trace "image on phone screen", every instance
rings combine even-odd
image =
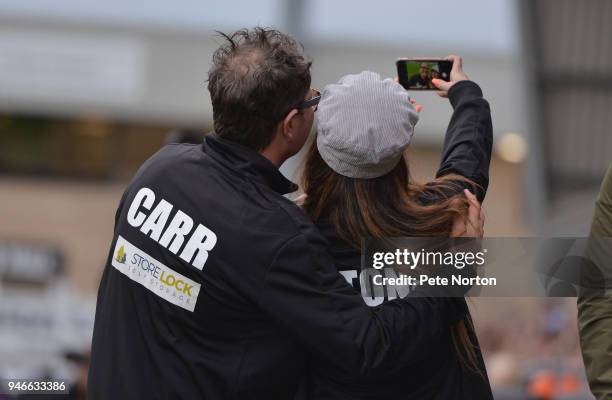
[[[437,90],[431,80],[434,79],[441,79],[447,81],[450,79],[450,73],[452,66],[452,62],[445,60],[435,60],[413,59],[411,60],[403,59],[397,61],[397,66],[399,82],[406,90]]]

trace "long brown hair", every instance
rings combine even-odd
[[[303,205],[304,210],[314,223],[323,218],[327,218],[334,227],[340,237],[358,250],[361,245],[361,240],[366,237],[379,238],[405,236],[436,237],[450,237],[454,219],[458,216],[466,214],[468,202],[464,195],[450,193],[461,193],[462,183],[475,188],[475,184],[468,179],[457,175],[448,175],[427,184],[414,183],[410,178],[408,163],[404,157],[392,171],[380,177],[372,179],[360,179],[346,177],[335,172],[327,165],[320,155],[315,140],[313,140],[306,155],[302,175],[303,189],[306,195]],[[452,342],[464,367],[475,372],[480,372],[474,345],[469,335],[466,322],[462,320],[452,327]]]

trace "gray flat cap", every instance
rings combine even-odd
[[[403,152],[409,144],[419,115],[412,104],[407,91],[391,79],[382,79],[378,74],[370,71],[365,71],[358,74],[345,76],[336,83],[328,85],[324,88],[316,115],[318,128],[317,147],[323,159],[335,172],[348,177],[370,179],[385,175],[393,169],[400,160]]]

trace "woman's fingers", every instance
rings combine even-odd
[[[472,204],[469,207],[467,220],[468,230],[467,228],[468,233],[467,237],[480,237],[482,229],[481,221],[478,212]]]
[[[468,206],[467,215],[459,215],[454,219],[450,237],[483,237],[484,231],[485,216],[480,203],[474,194],[465,188],[464,192],[468,201]]]
[[[464,215],[460,215],[454,218],[452,230],[450,236],[453,237],[461,237],[466,236],[467,230],[465,219]]]
[[[452,67],[449,81],[445,81],[441,79],[432,79],[432,82],[436,88],[440,90],[436,93],[441,97],[448,97],[448,93],[451,87],[457,82],[468,79],[462,68],[462,57],[455,55],[448,55],[445,59],[452,62]]]
[[[468,201],[479,209],[480,209],[480,203],[476,197],[470,190],[466,189],[464,189],[464,193],[468,199]]]
[[[452,83],[439,79],[435,78],[431,80],[432,84],[438,89],[439,89],[436,93],[441,97],[447,97],[448,95],[448,91],[452,85]]]
[[[416,100],[412,99],[410,99],[410,103],[415,106],[415,111],[416,109],[417,113],[420,113],[422,109],[422,105],[417,103]]]
[[[468,210],[468,218],[472,221],[479,221],[480,219],[480,213],[481,209],[480,204],[476,198],[469,190],[465,189],[464,192],[465,193],[468,200],[470,206]]]
[[[465,189],[464,192],[467,198],[469,203],[468,214],[467,218],[469,226],[468,231],[472,231],[470,236],[482,237],[484,233],[484,225],[485,217],[480,204],[477,199],[475,195],[470,192],[469,190]]]

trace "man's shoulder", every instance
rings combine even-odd
[[[198,151],[201,145],[182,143],[171,143],[164,146],[146,161],[148,162],[165,163],[178,163],[187,158],[192,158],[196,157],[204,159],[205,155],[202,151]]]
[[[269,232],[286,237],[288,239],[297,236],[302,235],[309,239],[322,237],[317,228],[298,205],[284,196],[280,195],[274,193],[262,199],[264,203],[260,209],[255,211],[252,215],[252,222],[256,224],[259,229],[263,229]],[[245,217],[250,218],[247,214]]]
[[[144,174],[170,167],[175,167],[183,163],[188,159],[199,158],[203,158],[203,152],[197,151],[200,145],[188,144],[173,144],[175,143],[165,145],[147,159],[139,168],[134,176],[134,179],[141,177]]]

